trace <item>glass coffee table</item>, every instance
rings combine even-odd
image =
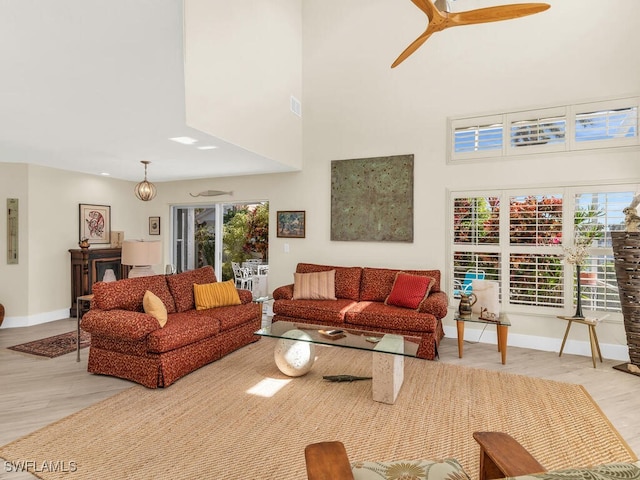
[[[277,365],[281,372],[289,376],[302,376],[312,368],[315,357],[315,345],[325,345],[371,351],[373,355],[372,364],[372,376],[373,400],[384,403],[394,404],[404,379],[404,357],[416,357],[421,338],[419,337],[382,333],[344,327],[331,327],[300,322],[278,321],[255,332],[256,335],[279,339],[276,344],[274,357]]]

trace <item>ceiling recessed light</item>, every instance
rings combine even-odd
[[[183,144],[188,145],[192,145],[199,141],[190,137],[173,137],[175,138],[170,138],[170,140]]]
[[[195,147],[198,148],[200,150],[210,150],[219,148],[217,146],[209,145],[210,146],[205,146]]]
[[[110,173],[105,172],[101,172],[103,173],[100,173],[100,175],[105,176],[110,176]]]

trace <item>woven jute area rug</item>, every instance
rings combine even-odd
[[[287,378],[276,369],[273,359],[275,340],[265,338],[189,375],[166,389],[150,390],[138,385],[0,448],[0,456],[11,462],[32,461],[40,478],[143,479],[305,479],[304,447],[310,443],[329,440],[342,440],[352,460],[377,460],[455,457],[474,479],[478,475],[479,449],[472,437],[474,431],[504,431],[515,437],[548,469],[582,466],[637,459],[582,386],[414,359],[405,359],[405,382],[394,406],[372,401],[371,382],[333,383],[322,380],[323,375],[349,374],[361,376],[371,375],[371,353],[341,348],[317,348],[318,358],[311,372],[303,377]],[[72,473],[47,472],[56,461]]]

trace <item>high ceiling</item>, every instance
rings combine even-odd
[[[0,162],[28,163],[92,174],[108,173],[115,178],[139,182],[145,171],[140,160],[150,160],[148,179],[154,182],[285,171],[287,167],[189,127],[185,123],[183,68],[182,1],[178,0],[2,0],[0,8]],[[199,140],[196,144],[187,146],[168,139],[183,136]],[[219,148],[202,150],[195,147],[211,145]]]

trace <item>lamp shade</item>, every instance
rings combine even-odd
[[[125,265],[140,266],[148,266],[158,264],[162,262],[162,246],[160,241],[148,241],[124,240],[122,246],[121,259],[121,263]]]

